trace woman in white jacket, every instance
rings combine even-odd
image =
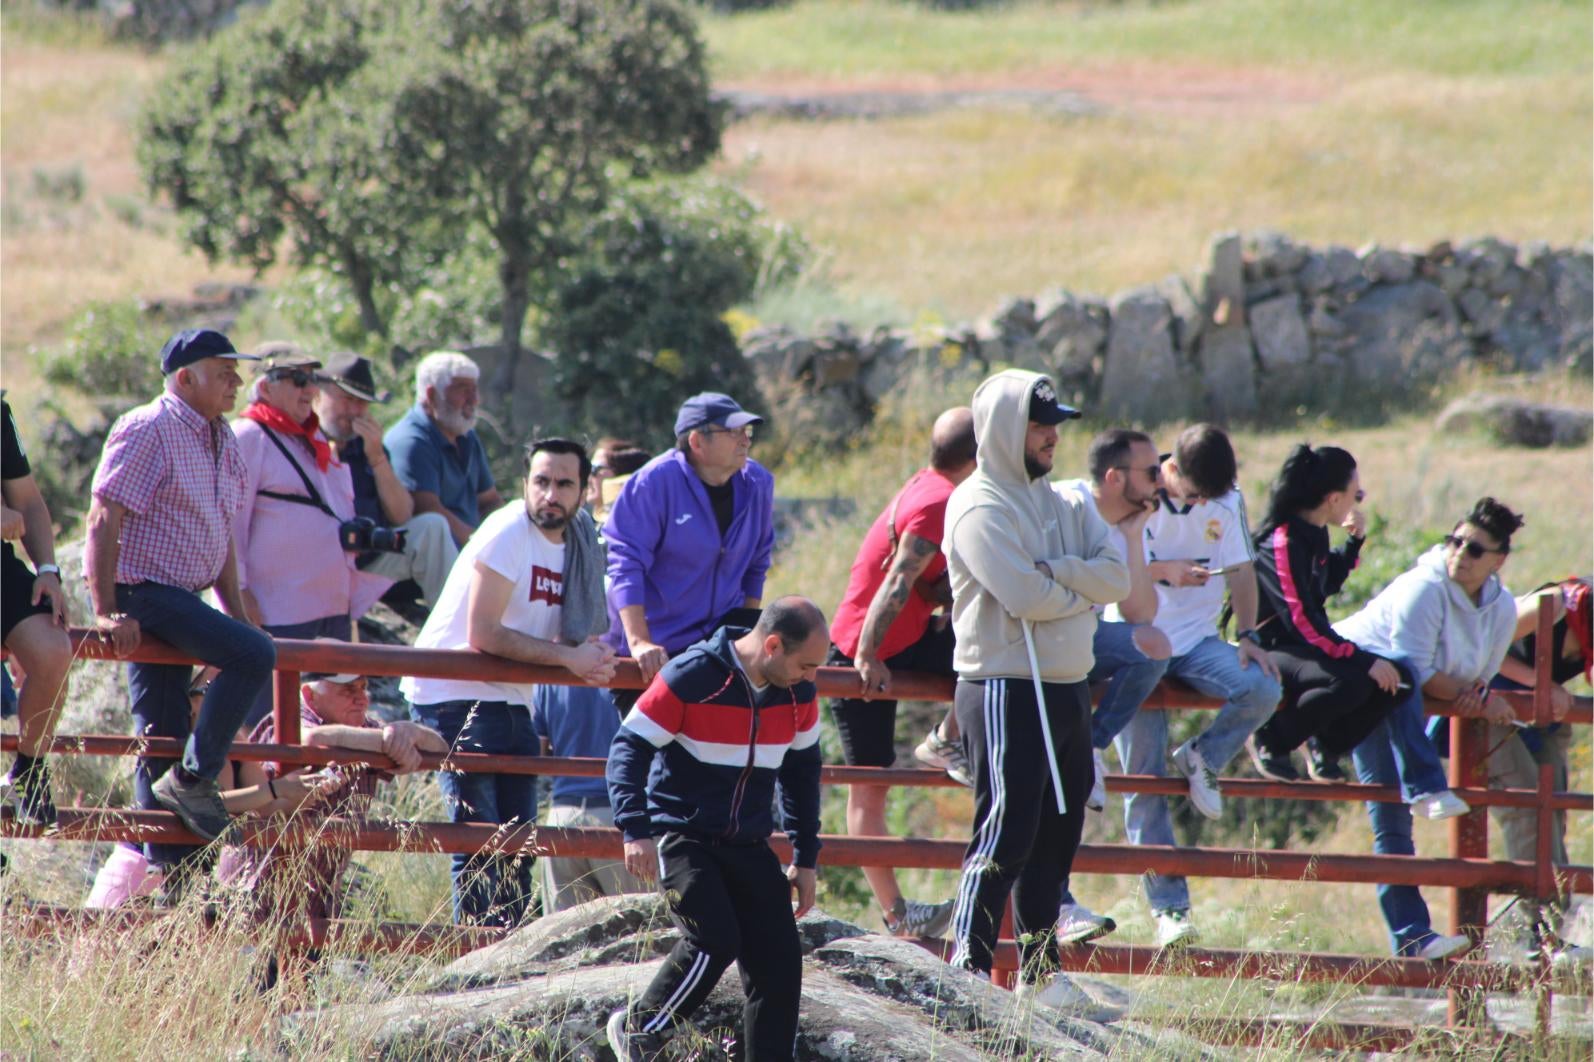
[[[1451,701],[1464,710],[1481,711],[1491,722],[1504,723],[1514,716],[1509,704],[1488,689],[1512,641],[1516,620],[1515,600],[1497,575],[1509,553],[1511,535],[1523,525],[1522,517],[1491,497],[1484,497],[1447,537],[1357,613],[1334,626],[1336,632],[1378,655],[1401,660],[1423,695]],[[1396,954],[1438,960],[1458,954],[1471,945],[1467,937],[1435,934],[1426,904],[1416,886],[1379,885],[1379,898]],[[1359,778],[1367,784],[1397,785],[1403,773],[1396,761],[1409,758],[1414,742],[1427,740],[1411,724],[1421,725],[1421,698],[1414,695],[1352,751]],[[1414,855],[1411,806],[1369,801],[1368,809],[1374,832],[1375,853]],[[1445,789],[1431,807],[1420,804],[1417,809],[1432,819],[1467,812],[1466,804]]]

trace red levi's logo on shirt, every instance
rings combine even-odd
[[[529,600],[544,602],[551,606],[562,606],[562,573],[533,565]]]

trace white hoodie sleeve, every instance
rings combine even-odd
[[[1041,622],[1064,618],[1088,611],[1093,607],[1091,600],[1056,581],[1046,578],[1031,558],[1008,514],[995,505],[985,504],[970,508],[948,531],[947,540],[973,579],[997,600],[1004,610],[1018,619]]]
[[[1390,637],[1394,651],[1408,660],[1417,673],[1417,683],[1419,687],[1436,673],[1435,659],[1444,624],[1445,604],[1443,588],[1421,579],[1402,576],[1383,592],[1392,596],[1388,606],[1388,618]]]

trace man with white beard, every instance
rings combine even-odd
[[[438,512],[444,516],[457,543],[464,545],[484,516],[504,504],[495,486],[482,444],[474,431],[478,400],[479,367],[469,357],[454,351],[438,351],[421,360],[416,370],[416,405],[384,435],[384,442],[399,480],[412,495],[415,514]]]

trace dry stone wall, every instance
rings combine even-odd
[[[830,324],[809,336],[781,327],[755,329],[742,340],[775,417],[788,434],[819,444],[843,442],[871,419],[879,401],[912,371],[983,370],[1010,365],[1048,372],[1076,400],[1113,419],[1142,423],[1189,417],[1242,420],[1283,408],[1329,408],[1346,395],[1398,395],[1416,392],[1460,366],[1477,363],[1508,371],[1589,366],[1594,345],[1594,258],[1589,245],[1558,249],[1539,242],[1516,245],[1493,237],[1437,244],[1423,251],[1382,247],[1308,247],[1276,232],[1227,233],[1213,239],[1205,268],[1194,280],[1177,275],[1105,298],[1062,291],[1009,299],[983,321],[946,329],[857,331],[845,324]]]

